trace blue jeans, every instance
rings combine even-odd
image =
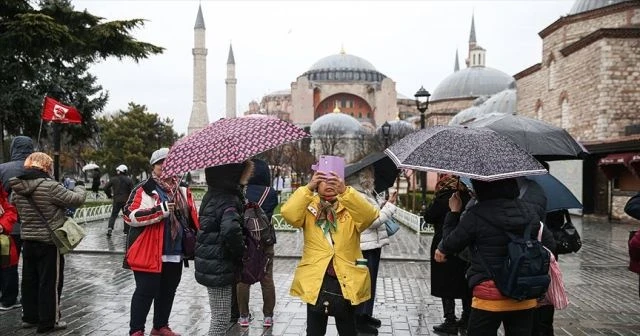
[[[356,315],[365,315],[372,316],[375,300],[376,286],[381,254],[381,248],[375,249],[362,251],[363,257],[367,259],[367,266],[369,270],[370,274],[371,282],[371,298],[368,300],[358,305],[356,309]]]

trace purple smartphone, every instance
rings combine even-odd
[[[335,172],[340,178],[344,180],[345,161],[343,157],[325,155],[321,155],[317,164],[312,165],[312,170],[319,171],[325,173]]]

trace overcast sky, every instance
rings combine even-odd
[[[346,52],[366,59],[380,71],[395,81],[398,92],[410,97],[422,86],[432,92],[443,79],[453,72],[455,50],[459,50],[461,67],[465,66],[471,18],[474,12],[478,44],[487,49],[487,65],[512,75],[541,61],[541,40],[537,33],[568,12],[575,0],[537,1],[504,0],[500,1],[317,1],[242,1],[201,1],[207,36],[207,94],[209,119],[213,121],[224,116],[226,63],[229,43],[233,43],[236,65],[238,115],[246,110],[251,99],[259,101],[265,93],[289,88],[293,81],[319,59],[339,52],[343,44]],[[130,101],[147,105],[150,111],[174,119],[175,130],[185,134],[192,105],[193,30],[199,1],[138,1],[88,0],[73,2],[77,10],[85,9],[108,20],[138,18],[149,20],[144,27],[133,32],[136,38],[167,48],[165,52],[136,64],[130,60],[109,59],[90,69],[111,96],[105,113],[124,109]]]

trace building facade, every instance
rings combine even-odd
[[[515,75],[518,90],[517,109],[519,114],[543,120],[564,128],[592,154],[584,161],[557,163],[558,167],[570,174],[581,176],[581,187],[577,194],[582,198],[585,213],[593,213],[618,218],[623,218],[622,208],[629,196],[640,189],[640,171],[636,167],[640,157],[640,124],[640,1],[577,0],[569,14],[560,18],[541,31],[539,35],[542,39],[541,61]]]

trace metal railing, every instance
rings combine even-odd
[[[77,208],[73,217],[78,223],[85,223],[93,221],[102,220],[110,218],[112,210],[112,204],[107,205],[103,205],[90,207]]]
[[[415,234],[433,234],[434,230],[432,225],[425,222],[423,217],[412,213],[399,207],[397,207],[394,217],[397,221],[403,224],[411,229],[417,233]]]
[[[281,214],[274,214],[272,217],[272,222],[276,231],[296,231],[299,229],[295,228],[285,221]]]

